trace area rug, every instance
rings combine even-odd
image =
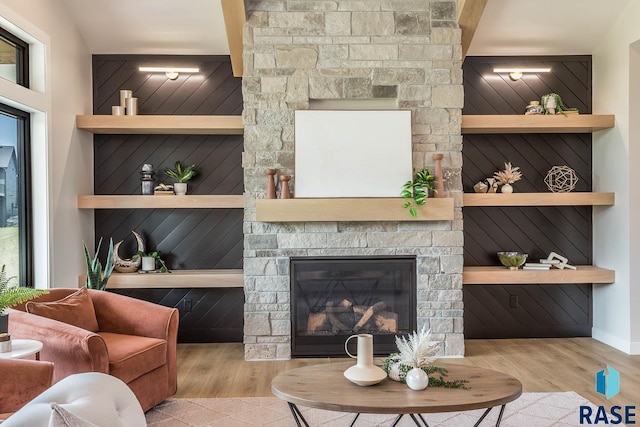
[[[273,397],[263,398],[207,398],[171,399],[157,406],[147,413],[147,422],[150,427],[181,427],[185,426],[204,427],[246,427],[250,426],[271,427],[295,427],[295,423],[285,401]],[[505,427],[556,427],[579,426],[579,407],[583,405],[596,406],[573,391],[560,393],[524,393],[519,399],[507,404],[501,425]],[[430,427],[449,427],[472,426],[482,414],[483,410],[476,411],[429,414],[424,416]],[[353,414],[300,407],[304,416],[311,426],[331,427],[336,426],[349,426],[353,418]],[[388,415],[362,414],[357,421],[355,427],[390,426],[396,416]],[[481,426],[495,426],[499,411],[496,407],[482,423]],[[404,427],[415,426],[410,417],[404,416],[398,425]]]

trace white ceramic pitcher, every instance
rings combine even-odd
[[[357,365],[361,367],[373,366],[373,334],[356,334],[358,335],[353,335],[347,338],[344,345],[345,351],[351,358],[357,358]],[[350,340],[357,337],[358,338],[357,343],[357,351],[356,355],[351,354],[348,349],[348,344]]]
[[[382,368],[374,365],[373,360],[373,334],[358,334],[348,337],[345,343],[345,352],[352,358],[357,358],[357,364],[349,368],[344,372],[344,376],[351,381],[358,385],[365,386],[376,384],[386,378],[387,374]],[[357,355],[351,354],[347,347],[350,339],[358,337],[357,346]]]

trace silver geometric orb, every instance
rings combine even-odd
[[[565,165],[561,166],[553,166],[548,172],[544,180],[545,183],[550,191],[555,192],[569,192],[575,189],[578,178],[575,170]]]

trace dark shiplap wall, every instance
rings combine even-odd
[[[464,251],[465,265],[500,265],[495,252],[503,250],[520,250],[528,253],[530,261],[535,262],[555,251],[569,258],[572,264],[592,264],[591,207],[522,207],[492,208],[464,207]],[[523,286],[477,285],[464,287],[465,318],[465,338],[591,336],[591,285],[580,285],[531,285]],[[564,57],[467,57],[463,67],[465,95],[464,114],[523,114],[527,104],[550,92],[557,92],[568,107],[577,107],[582,114],[591,114],[591,58],[586,56]],[[475,183],[502,169],[507,161],[521,168],[523,179],[514,184],[515,192],[548,192],[543,180],[552,165],[567,165],[576,170],[579,179],[576,191],[591,191],[591,134],[503,134],[499,135],[465,135],[463,143],[463,186],[465,192],[472,192]],[[550,66],[553,72],[547,74],[525,75],[520,81],[511,81],[508,76],[493,73],[493,68],[509,66],[535,67]],[[510,296],[518,296],[519,308],[509,307]]]
[[[233,77],[228,56],[158,56],[136,55],[98,55],[93,57],[94,114],[111,114],[111,105],[119,105],[119,89],[130,89],[138,100],[139,115],[240,115],[242,111],[241,79]],[[189,194],[243,194],[243,176],[241,162],[243,147],[243,135],[94,135],[94,194],[140,194],[140,168],[145,163],[153,164],[156,182],[173,183],[162,171],[179,159],[184,164],[196,164],[198,174],[189,184]],[[113,237],[114,241],[125,240],[120,252],[121,257],[130,257],[135,250],[131,229],[144,236],[147,247],[160,250],[170,269],[219,269],[242,268],[243,234],[243,209],[119,209],[95,211],[95,239]],[[187,342],[242,341],[242,289],[153,289],[118,291],[146,300],[179,308],[181,312],[179,341]],[[200,72],[192,75],[182,74],[173,82],[164,75],[139,72],[138,66],[168,65],[198,67]],[[184,312],[185,300],[191,300],[192,311]]]

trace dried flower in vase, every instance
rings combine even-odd
[[[420,332],[414,332],[408,335],[408,338],[400,337],[396,337],[396,343],[399,354],[398,361],[402,364],[418,368],[426,366],[435,360],[434,356],[439,347],[439,343],[431,340],[431,330],[425,330],[424,326]]]
[[[512,184],[516,182],[522,178],[522,174],[519,170],[519,167],[513,167],[509,161],[505,165],[505,170],[496,172],[494,174],[495,179],[497,180],[499,184],[503,185]]]

